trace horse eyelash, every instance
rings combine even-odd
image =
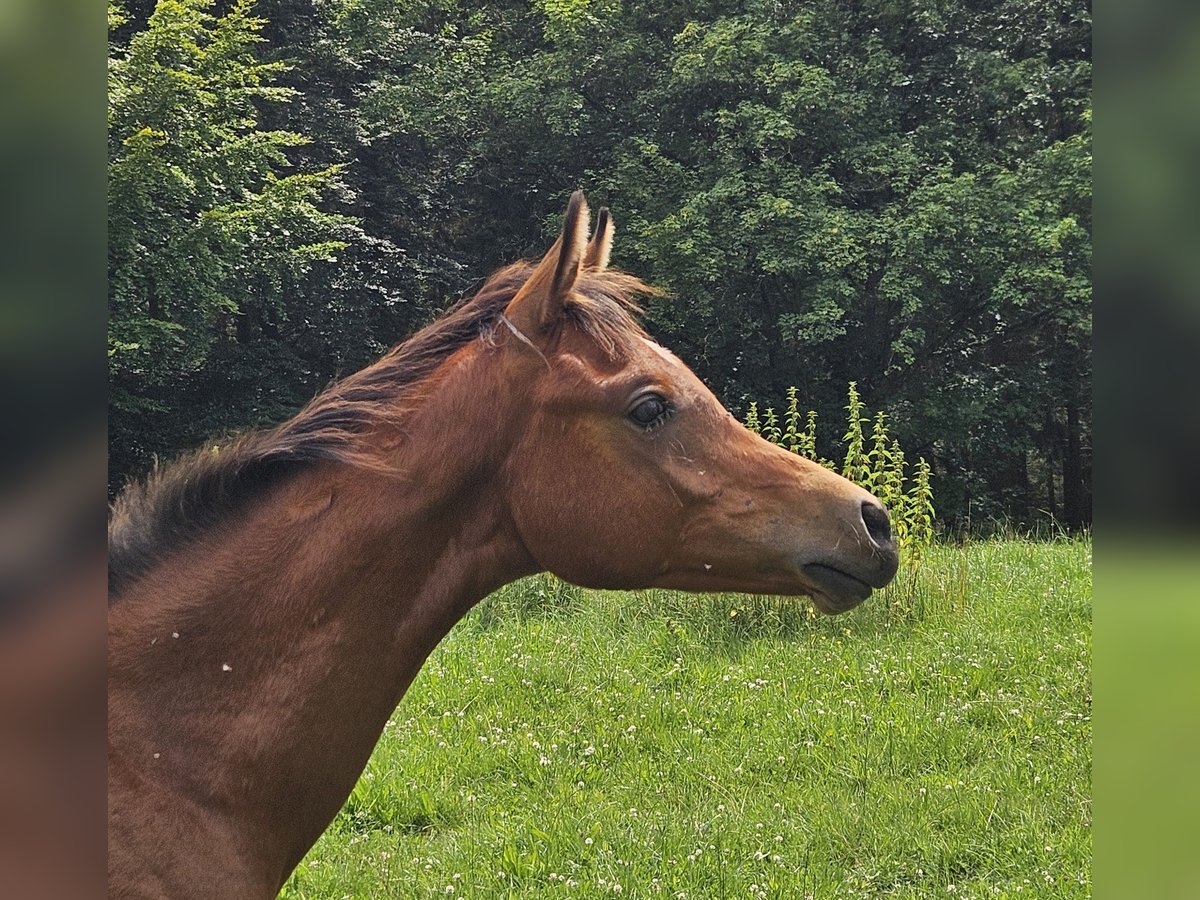
[[[658,416],[654,421],[644,427],[645,433],[649,434],[656,430],[660,427],[675,414],[676,410],[669,400],[665,402],[666,407],[663,413]]]

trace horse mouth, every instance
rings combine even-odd
[[[818,563],[811,563],[803,566],[802,571],[813,583],[814,589],[812,593],[813,600],[821,611],[831,615],[845,612],[857,606],[869,597],[873,589],[871,585],[858,578],[831,566]]]

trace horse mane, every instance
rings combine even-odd
[[[173,553],[207,531],[245,511],[250,501],[306,468],[324,462],[381,470],[388,466],[369,440],[381,425],[399,423],[415,405],[420,384],[456,351],[477,339],[491,340],[508,304],[533,271],[533,264],[521,261],[495,272],[473,297],[460,301],[442,316],[390,350],[375,363],[327,387],[293,417],[273,428],[241,434],[222,446],[207,444],[127,485],[111,506],[109,521],[109,603],[114,602],[125,589]],[[636,296],[655,292],[636,277],[615,270],[583,271],[565,308],[566,318],[612,355],[622,342],[646,334],[637,320]]]

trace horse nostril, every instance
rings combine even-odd
[[[890,545],[892,538],[892,533],[888,514],[882,505],[865,500],[862,505],[862,518],[870,538],[879,546]]]

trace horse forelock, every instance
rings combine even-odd
[[[529,262],[519,262],[499,270],[486,280],[477,292],[392,349],[373,364],[329,386],[290,419],[271,429],[247,433],[215,445],[211,443],[153,471],[142,480],[130,482],[114,502],[109,517],[109,603],[115,602],[126,589],[177,550],[209,530],[245,512],[250,502],[305,468],[323,462],[383,470],[388,464],[370,438],[381,429],[401,422],[418,401],[420,385],[452,354],[478,338],[491,339],[506,307],[534,270]],[[584,270],[577,279],[563,314],[611,357],[626,342],[644,337],[636,297],[656,292],[634,276],[615,270]]]

